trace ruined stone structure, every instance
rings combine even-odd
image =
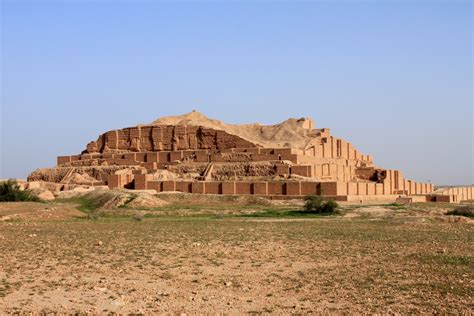
[[[406,180],[401,171],[382,169],[375,165],[372,156],[361,153],[348,141],[332,136],[328,128],[317,129],[311,119],[292,119],[273,126],[252,125],[234,126],[210,120],[195,111],[183,116],[164,118],[151,124],[110,131],[100,135],[98,139],[89,143],[80,155],[59,156],[55,168],[37,170],[30,175],[29,179],[69,184],[106,185],[111,188],[151,189],[159,192],[170,191],[204,194],[257,195],[272,198],[295,198],[316,194],[342,201],[355,201],[394,200],[398,197],[423,196],[430,201],[460,202],[449,192],[437,195],[432,184]],[[465,188],[462,199],[474,199],[472,188]]]

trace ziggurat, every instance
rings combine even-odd
[[[380,168],[375,165],[372,156],[360,152],[349,142],[333,136],[327,128],[317,129],[311,119],[290,119],[277,125],[263,126],[258,124],[246,125],[228,125],[218,121],[209,119],[196,111],[184,115],[162,118],[150,124],[109,131],[99,136],[97,140],[89,143],[80,155],[59,156],[55,168],[37,170],[29,175],[28,181],[44,181],[62,184],[64,191],[77,185],[106,186],[112,189],[124,188],[140,190],[173,191],[201,194],[257,195],[275,199],[299,198],[314,194],[341,201],[393,201],[397,200],[457,202],[474,199],[472,186],[456,190],[435,190],[431,183],[422,183],[405,179],[401,171]]]

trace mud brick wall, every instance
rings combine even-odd
[[[204,182],[204,193],[209,194],[222,194],[222,186],[220,182]]]
[[[57,165],[59,166],[66,163],[70,163],[72,160],[71,161],[71,156],[58,156],[57,159]]]
[[[451,199],[455,202],[458,202],[470,200],[474,200],[474,187],[472,186],[469,186],[465,187],[461,187],[449,188],[440,193],[436,197],[438,200],[438,196],[450,196],[454,197]],[[444,199],[446,199],[446,197],[439,197],[440,201]]]
[[[243,195],[252,194],[252,183],[250,182],[235,182],[235,194],[239,195]]]
[[[322,182],[321,185],[321,194],[325,196],[327,195],[331,196],[335,196],[338,195],[337,188],[338,190],[337,183],[335,182]]]
[[[134,175],[130,174],[125,174],[119,175],[111,174],[113,175],[108,175],[107,180],[107,184],[110,189],[119,188],[131,188],[133,187],[134,179]]]
[[[296,166],[291,166],[290,170],[290,174],[293,174],[302,176],[307,177],[311,177],[313,176],[312,167],[311,165],[298,165]]]
[[[98,140],[88,143],[84,153],[100,153],[113,151],[130,151],[134,152],[145,151],[161,151],[166,150],[170,151],[194,149],[220,149],[243,148],[252,148],[258,146],[237,136],[229,134],[223,131],[202,127],[178,125],[174,126],[168,125],[157,125],[155,126],[142,126],[125,128],[120,130],[109,131],[99,136]]]
[[[139,190],[146,190],[147,188],[147,175],[145,174],[138,174],[134,175],[134,189]]]
[[[357,195],[366,195],[368,194],[367,189],[367,183],[357,183]]]
[[[281,154],[280,156],[280,160],[286,160],[290,161],[295,164],[299,163],[298,162],[298,155],[296,154]]]
[[[299,182],[287,182],[286,185],[286,195],[299,196],[301,195],[301,183]]]
[[[222,185],[222,194],[228,194],[232,195],[236,194],[236,183],[234,182],[223,182]]]
[[[286,183],[280,182],[269,182],[268,185],[268,194],[271,195],[286,195]]]
[[[255,182],[254,184],[253,182],[252,194],[259,195],[268,195],[268,183],[266,182]]]
[[[303,196],[315,194],[320,195],[321,193],[321,185],[320,183],[312,182],[301,182],[301,195],[303,195]]]
[[[275,164],[276,173],[275,171],[276,175],[281,175],[279,176],[285,175],[289,175],[290,173],[290,166],[283,164],[277,164],[276,166]]]
[[[182,182],[176,182],[176,187],[175,185],[176,191],[178,191],[186,193],[192,193],[192,182],[188,181],[189,182],[184,181]]]
[[[204,188],[204,182],[193,182],[192,185],[192,193],[204,194],[205,193]]]
[[[163,186],[163,191],[176,191],[176,181],[163,181],[162,188]]]
[[[364,155],[354,148],[352,144],[342,139],[330,136],[328,133],[320,133],[319,138],[315,138],[320,141],[319,145],[317,142],[311,147],[304,150],[302,154],[319,158],[333,158],[364,161],[368,163],[372,163],[373,159],[371,155]]]
[[[90,160],[102,160],[94,162],[95,165],[99,165],[105,160],[108,164],[127,165],[142,165],[150,169],[156,169],[158,165],[148,164],[153,162],[163,164],[172,163],[177,161],[198,162],[239,162],[268,161],[291,160],[295,163],[298,159],[296,154],[286,154],[292,150],[288,148],[277,149],[267,148],[262,148],[264,154],[252,152],[259,152],[260,148],[246,148],[237,150],[233,149],[209,149],[187,150],[149,152],[140,151],[136,152],[114,153],[109,152],[105,153],[86,154],[71,156],[61,156],[57,157],[57,166],[71,164],[75,166],[88,165],[94,164]],[[299,171],[303,174],[312,174],[312,171]],[[282,154],[275,154],[272,152],[280,152],[281,150]],[[283,174],[290,174],[288,172]]]
[[[387,195],[384,187],[390,184],[368,182],[364,183],[360,182],[332,182],[278,181],[258,181],[254,182],[246,181],[228,181],[220,182],[214,181],[210,182],[200,181],[151,181],[153,175],[141,174],[133,175],[111,175],[108,179],[108,185],[112,188],[117,188],[124,187],[134,181],[135,189],[153,189],[159,191],[177,191],[189,193],[212,194],[248,195],[291,196],[304,196],[314,194],[326,196],[341,196],[376,195],[380,196],[397,194],[394,191]],[[456,195],[466,200],[470,198],[474,195],[474,188],[460,188],[447,191],[446,195]],[[415,184],[421,191],[426,192],[432,190],[432,185],[428,184]]]

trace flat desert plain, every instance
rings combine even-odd
[[[446,211],[455,206],[433,204],[344,206],[338,215],[324,216],[290,215],[291,211],[302,207],[283,203],[279,205],[227,205],[223,202],[211,204],[186,202],[145,210],[121,209],[97,212],[92,216],[90,211],[80,211],[80,201],[64,201],[43,203],[0,203],[0,314],[12,313],[145,314],[300,314],[335,313],[471,313],[474,309],[474,221],[469,218],[445,215]]]

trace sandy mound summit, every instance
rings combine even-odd
[[[227,124],[221,121],[209,118],[197,111],[192,112],[182,115],[162,117],[152,122],[151,125],[186,125],[201,126],[218,130],[222,130],[226,132],[240,137],[246,140],[268,148],[273,148],[290,147],[303,150],[312,139],[311,134],[314,128],[312,119],[306,118],[291,118],[278,124],[272,125],[262,125],[258,123],[238,125],[239,124]]]

